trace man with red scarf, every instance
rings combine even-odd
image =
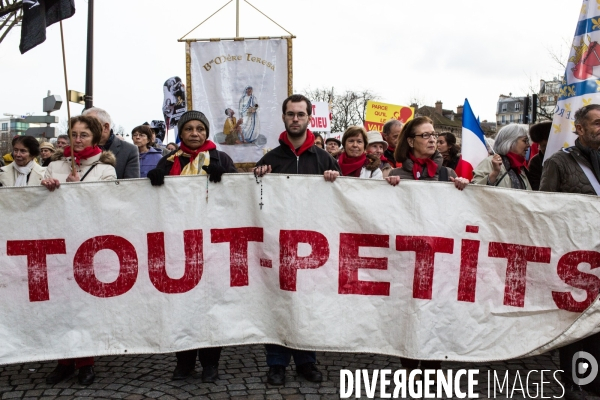
[[[287,98],[283,103],[282,110],[283,114],[282,118],[285,126],[285,131],[281,133],[279,140],[280,146],[267,153],[257,164],[255,174],[260,177],[269,172],[289,174],[308,174],[323,175],[326,181],[333,182],[340,174],[340,169],[338,164],[332,156],[324,150],[314,145],[314,135],[308,130],[312,109],[312,105],[309,99],[302,95],[295,94]],[[297,372],[310,382],[322,382],[322,374],[315,365],[316,361],[316,352],[290,349],[279,345],[266,345],[268,372],[268,383],[272,385],[283,385],[285,381],[285,371],[293,355]]]
[[[403,123],[399,120],[393,119],[384,124],[382,131],[383,138],[388,143],[388,148],[384,152],[384,156],[393,167],[400,167],[396,163],[394,156],[394,152],[398,144],[398,140],[403,127]]]
[[[544,162],[540,185],[540,191],[587,194],[600,196],[600,104],[590,104],[576,111],[574,117],[575,132],[578,136],[574,146],[557,151]],[[600,333],[596,333],[559,349],[559,366],[565,373],[561,373],[561,380],[565,388],[564,399],[586,398],[585,391],[591,391],[597,396],[600,392],[600,377],[596,377],[589,384],[581,384],[573,379],[576,374],[574,370],[575,357],[578,352],[587,352],[597,359],[600,358]],[[592,264],[592,269],[597,265]]]

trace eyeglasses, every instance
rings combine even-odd
[[[418,136],[423,138],[424,139],[431,139],[429,138],[434,137],[436,140],[439,136],[439,134],[435,132],[426,132],[424,133],[419,135],[415,134],[414,136]]]
[[[73,140],[79,139],[78,138],[82,140],[86,140],[92,138],[92,135],[90,134],[84,133],[80,134],[76,134],[72,133]]]
[[[136,133],[138,132],[134,133],[133,132],[132,137],[136,138],[134,137],[141,137],[146,136],[146,135],[142,133]]]
[[[303,112],[296,113],[292,112],[287,112],[286,111],[285,116],[290,119],[294,119],[294,117],[297,117],[299,119],[303,119],[307,117],[309,115]]]

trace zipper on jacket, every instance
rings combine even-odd
[[[299,157],[297,154],[296,158],[297,156],[297,174],[299,174]]]

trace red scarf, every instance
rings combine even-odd
[[[196,157],[199,153],[211,150],[216,149],[216,145],[210,140],[206,140],[204,144],[196,150],[192,150],[186,146],[183,142],[181,142],[179,148],[184,153],[181,155],[188,155],[190,158],[190,163],[193,162]],[[169,175],[176,176],[180,175],[182,170],[179,158],[179,155],[174,157],[173,165],[170,171]]]
[[[365,165],[366,161],[366,154],[364,153],[358,157],[350,157],[343,151],[338,158],[338,163],[342,171],[342,176],[350,176],[359,177],[361,169]]]
[[[391,164],[389,160],[383,155],[385,154],[381,154],[380,157],[380,161],[381,159],[382,164],[385,163]]]
[[[506,155],[509,161],[511,169],[513,169],[519,173],[520,174],[522,170],[522,169],[525,165],[525,157],[522,156],[512,152],[508,152]]]
[[[434,177],[438,169],[438,165],[430,158],[417,158],[409,151],[409,157],[413,162],[413,166],[412,171],[414,179],[417,180],[421,177],[423,171],[423,167],[427,165],[428,177]]]
[[[64,157],[69,157],[72,155],[78,165],[81,165],[81,160],[86,160],[91,157],[95,156],[103,152],[98,146],[89,146],[85,148],[79,152],[75,152],[72,154],[70,146],[65,146],[63,152]]]
[[[286,130],[280,134],[279,140],[284,142],[292,151],[296,156],[300,156],[304,152],[313,146],[315,141],[315,138],[313,134],[310,130],[307,130],[307,136],[305,141],[300,147],[297,151],[289,139]]]

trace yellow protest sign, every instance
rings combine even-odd
[[[373,130],[381,132],[384,124],[391,119],[396,119],[405,123],[414,118],[414,109],[410,107],[372,101],[371,100],[367,102],[366,110],[366,114],[364,126],[369,131]]]

